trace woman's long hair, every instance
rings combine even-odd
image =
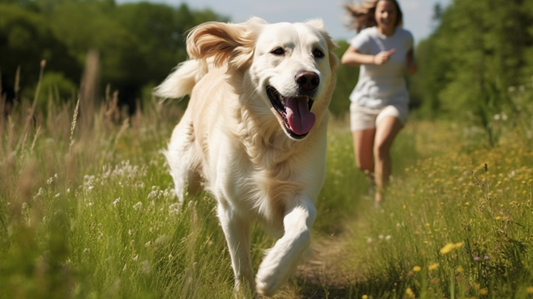
[[[398,16],[396,22],[395,26],[397,27],[403,25],[403,14],[400,7],[398,2],[395,0],[367,0],[362,3],[354,4],[356,3],[345,4],[344,6],[348,13],[351,18],[350,22],[347,25],[348,27],[353,28],[358,32],[365,28],[372,27],[377,25],[375,18],[375,13],[376,7],[379,1],[389,1],[394,3],[396,7]]]

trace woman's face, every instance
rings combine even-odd
[[[398,13],[395,4],[391,1],[384,0],[380,0],[377,4],[375,12],[375,18],[377,25],[381,32],[388,35],[393,33],[397,23]]]

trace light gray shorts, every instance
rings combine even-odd
[[[351,130],[352,132],[369,129],[376,128],[377,124],[386,116],[391,116],[396,117],[404,126],[409,116],[409,109],[407,103],[403,104],[396,104],[390,105],[380,108],[370,108],[362,106],[354,102],[352,102],[350,106],[350,118]]]

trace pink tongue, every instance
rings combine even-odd
[[[288,123],[291,129],[294,133],[298,135],[302,135],[308,133],[314,125],[316,117],[313,113],[309,111],[307,100],[307,98],[303,97],[296,98],[286,98],[286,112]]]

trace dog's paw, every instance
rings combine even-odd
[[[256,279],[256,291],[258,295],[269,297],[273,295],[277,289],[277,286],[275,286],[275,281],[271,281],[274,280],[273,277],[267,278],[263,278],[258,275]]]
[[[257,293],[263,296],[267,296],[268,297],[273,295],[280,287],[286,279],[287,275],[286,275],[285,271],[272,271],[275,269],[264,269],[267,267],[260,267],[256,277],[256,289]]]

